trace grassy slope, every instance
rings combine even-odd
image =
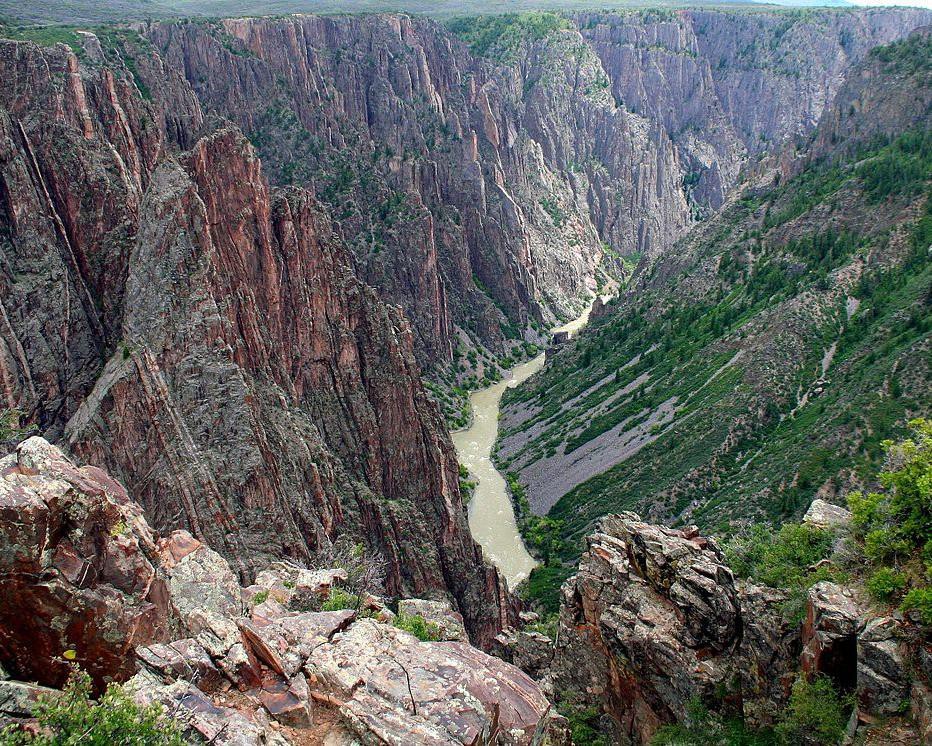
[[[930,411],[929,369],[932,217],[928,195],[932,167],[929,132],[920,139],[910,138],[860,154],[849,164],[813,166],[786,184],[744,196],[705,226],[680,257],[661,264],[605,318],[555,360],[533,384],[507,394],[510,404],[547,402],[534,418],[545,430],[509,468],[534,457],[575,448],[629,416],[629,425],[674,396],[679,409],[673,421],[661,427],[656,439],[631,458],[578,486],[556,503],[549,516],[565,521],[564,559],[573,559],[595,518],[610,512],[633,508],[661,520],[690,520],[715,528],[728,519],[777,518],[799,514],[818,488],[839,489],[876,467],[882,439],[899,433],[906,417]],[[649,381],[591,416],[592,408],[645,372]],[[835,342],[836,352],[820,385],[823,354]],[[559,407],[606,378],[604,384],[564,411]],[[636,353],[660,345],[637,364],[623,367]],[[861,304],[849,322],[845,308],[851,297]]]

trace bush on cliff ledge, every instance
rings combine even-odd
[[[164,717],[163,708],[158,705],[142,707],[135,703],[121,686],[112,684],[98,701],[91,699],[91,679],[89,674],[75,667],[62,693],[40,698],[34,710],[39,727],[37,734],[24,731],[12,726],[0,732],[0,746],[69,746],[76,743],[85,746],[113,746],[117,744],[136,746],[182,746],[186,743],[176,722]]]
[[[852,512],[855,536],[872,570],[866,586],[876,600],[883,602],[899,602],[903,611],[915,611],[924,625],[932,625],[932,510],[932,421],[917,419],[911,422],[912,437],[899,442],[885,441],[886,469],[878,476],[882,490],[866,494],[856,492],[849,495],[848,502]]]
[[[806,592],[815,583],[823,580],[842,581],[845,577],[836,567],[820,563],[831,555],[835,534],[831,531],[804,524],[784,524],[776,533],[766,525],[756,524],[732,538],[725,546],[726,560],[737,576],[773,587],[787,590],[790,594],[783,611],[789,620],[801,621],[804,614]]]

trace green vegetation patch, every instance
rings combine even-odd
[[[468,45],[473,53],[480,56],[486,56],[502,61],[510,59],[525,42],[532,41],[540,41],[556,31],[571,28],[570,22],[559,14],[548,12],[530,12],[521,14],[511,13],[497,15],[462,17],[452,19],[446,24],[449,30]]]
[[[439,641],[443,639],[443,635],[440,627],[436,624],[425,620],[423,616],[419,615],[411,615],[411,616],[399,614],[393,620],[394,626],[411,634],[423,642],[435,641]]]
[[[886,45],[875,47],[870,52],[870,57],[884,63],[887,72],[909,75],[932,69],[932,34],[919,32],[909,37]]]
[[[915,611],[923,625],[932,626],[932,420],[916,419],[910,423],[913,436],[896,443],[887,440],[884,444],[888,468],[879,475],[881,490],[867,493],[856,492],[849,495],[848,502],[852,512],[856,539],[871,568],[866,585],[872,596],[881,603],[899,603],[902,610],[908,612]]]
[[[91,746],[103,746],[111,744],[134,744],[138,746],[184,746],[188,741],[183,737],[177,722],[166,717],[162,705],[139,706],[121,686],[112,683],[97,702],[91,697],[92,685],[90,675],[75,666],[63,691],[53,695],[41,696],[36,704],[35,713],[39,729],[26,731],[14,725],[0,731],[0,746],[58,746],[66,744],[87,744]]]
[[[824,561],[830,557],[835,536],[833,532],[804,524],[786,523],[776,533],[765,524],[756,524],[731,538],[725,547],[726,560],[737,576],[789,592],[789,598],[784,607],[784,614],[793,622],[801,622],[805,613],[806,592],[813,584],[825,580],[842,583],[847,577],[841,570]]]

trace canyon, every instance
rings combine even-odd
[[[67,682],[67,653],[76,651],[97,692],[117,680],[140,701],[189,710],[185,728],[221,744],[232,721],[256,744],[353,737],[367,743],[451,743],[580,744],[589,726],[613,742],[647,743],[666,726],[690,722],[693,699],[761,728],[777,727],[800,670],[858,696],[853,728],[890,716],[919,733],[930,711],[926,673],[905,684],[905,668],[925,665],[928,648],[917,614],[876,616],[854,588],[813,586],[805,628],[782,618],[783,590],[736,580],[712,533],[740,534],[751,520],[790,525],[814,503],[875,485],[887,441],[929,410],[928,141],[930,12],[916,9],[827,10],[650,9],[434,20],[397,13],[141,21],[106,27],[48,29],[0,25],[0,123],[0,597],[0,702],[19,701],[13,719],[33,716],[31,681],[56,689]],[[834,633],[818,625],[850,596],[843,645],[859,651],[856,683],[820,655]],[[379,586],[354,591],[354,558],[369,558]],[[458,459],[483,471],[472,504]],[[819,560],[844,564],[840,550]]]

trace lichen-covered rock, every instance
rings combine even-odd
[[[333,638],[335,634],[347,628],[356,618],[355,612],[347,610],[328,612],[309,612],[285,614],[273,619],[259,617],[254,613],[252,621],[244,619],[238,620],[239,626],[247,645],[258,659],[282,676],[292,677],[299,671],[313,651]]]
[[[203,647],[195,639],[183,639],[164,644],[158,643],[148,646],[137,647],[136,655],[143,667],[162,678],[166,682],[182,679],[192,682],[202,691],[209,693],[222,687],[223,677]]]
[[[905,702],[909,701],[911,677],[900,644],[901,633],[899,623],[890,617],[878,617],[863,623],[857,633],[856,651],[857,655],[856,685],[859,714],[867,718],[876,718],[902,713]]]
[[[549,672],[549,668],[554,652],[554,641],[547,635],[537,632],[507,628],[496,637],[492,652],[497,656],[513,664],[536,680],[543,680]]]
[[[127,682],[127,688],[141,705],[158,703],[179,723],[187,736],[219,746],[287,746],[288,742],[274,731],[253,712],[224,705],[217,705],[202,692],[187,681],[181,680],[166,684],[146,673],[140,673]]]
[[[53,686],[63,685],[70,671],[65,651],[91,674],[97,685],[133,674],[132,647],[164,639],[168,634],[169,608],[165,586],[156,574],[154,537],[138,506],[130,500],[124,488],[95,466],[76,467],[60,450],[39,437],[31,437],[17,447],[15,462],[7,459],[0,475],[0,660],[13,676]]]
[[[0,723],[4,716],[15,718],[31,717],[40,698],[48,698],[56,695],[58,690],[24,682],[8,680],[0,680]]]
[[[818,673],[828,675],[838,688],[844,691],[854,691],[857,678],[857,631],[862,610],[856,595],[852,590],[824,580],[808,589],[806,615],[801,634],[803,648],[800,660],[802,669],[810,676]]]
[[[342,569],[322,569],[310,570],[284,562],[278,562],[259,572],[253,584],[243,591],[244,602],[250,604],[257,594],[261,593],[286,607],[298,610],[311,610],[327,597],[331,589],[347,580],[347,572]]]
[[[188,531],[178,530],[158,542],[157,548],[161,573],[165,578],[173,609],[188,633],[195,635],[207,626],[206,619],[211,616],[232,618],[240,615],[242,608],[240,585],[229,564],[223,557],[195,538]]]
[[[510,744],[538,744],[546,737],[559,744],[564,737],[562,723],[538,687],[528,676],[504,662],[460,642],[421,643],[404,631],[364,618],[314,651],[305,667],[311,692],[338,703],[342,718],[364,743]]]

